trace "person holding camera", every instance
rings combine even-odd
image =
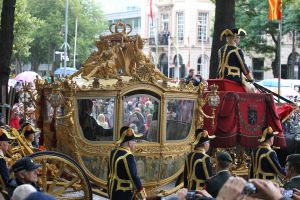
[[[280,183],[278,176],[285,176],[285,172],[284,168],[280,165],[279,161],[275,152],[271,147],[272,146],[274,141],[274,136],[279,132],[274,132],[272,128],[270,126],[268,127],[264,127],[262,130],[262,134],[259,140],[257,140],[261,143],[258,148],[254,155],[254,157],[252,165],[252,173],[254,177],[254,178],[270,180],[276,183]]]
[[[206,180],[210,178],[211,177],[213,172],[212,167],[210,156],[205,153],[209,150],[210,144],[210,140],[216,137],[214,135],[210,136],[206,130],[201,129],[197,129],[195,132],[196,139],[193,145],[195,145],[195,149],[190,153],[188,155],[185,161],[184,174],[184,187],[188,189],[189,190],[202,190],[204,187]]]
[[[286,175],[289,180],[288,182],[284,184],[284,188],[289,190],[293,190],[294,188],[299,189],[300,189],[300,154],[292,154],[287,157],[287,162],[285,167],[286,173]]]
[[[225,152],[218,152],[216,156],[216,170],[218,171],[217,175],[216,175],[212,177],[206,181],[206,189],[208,193],[212,195],[212,197],[217,197],[218,194],[220,190],[227,180],[231,177],[231,172],[230,174],[229,168],[232,162],[232,158],[231,158],[230,154],[224,151]]]

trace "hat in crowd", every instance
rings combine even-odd
[[[223,36],[243,36],[247,35],[246,31],[244,29],[238,28],[232,28],[230,29],[226,29],[222,32],[220,36],[220,39],[222,42]]]
[[[30,123],[26,122],[23,126],[22,130],[22,134],[26,137],[27,137],[31,134],[35,134],[33,133],[38,132],[38,129],[34,128],[34,126]]]
[[[31,193],[37,192],[36,187],[35,189],[32,185],[28,184],[24,184],[19,186],[14,190],[14,191],[11,199],[14,200],[23,200],[28,197]]]
[[[13,139],[14,139],[7,131],[4,127],[0,127],[0,141],[9,141]]]
[[[292,163],[297,163],[300,167],[300,154],[292,154],[288,156],[286,161]]]
[[[116,144],[120,144],[125,142],[139,138],[143,136],[143,134],[136,134],[134,130],[131,128],[127,126],[123,126],[120,131],[120,138],[116,143]]]
[[[33,160],[29,157],[24,157],[18,160],[13,164],[12,168],[11,168],[14,173],[16,173],[22,170],[31,171],[36,169],[40,167],[41,166],[42,166],[41,164],[37,164],[33,162]]]
[[[210,136],[206,130],[200,129],[196,129],[195,134],[196,139],[194,143],[192,144],[194,145],[203,144],[210,141],[212,139],[216,137],[217,136],[213,135]]]
[[[56,200],[54,197],[49,195],[42,192],[35,192],[31,194],[26,198],[23,200]]]
[[[278,132],[274,132],[272,128],[273,127],[267,126],[269,127],[263,127],[262,130],[262,134],[260,138],[258,140],[259,142],[263,142],[268,139],[278,134]]]
[[[216,155],[217,160],[220,161],[225,161],[232,162],[233,161],[232,158],[229,153],[228,153],[224,151],[220,151],[222,152],[218,152]]]

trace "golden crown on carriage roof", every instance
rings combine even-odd
[[[128,36],[132,29],[131,25],[120,22],[109,25],[110,35],[101,36],[96,43],[98,51],[93,52],[87,60],[83,64],[80,70],[69,77],[72,78],[81,75],[81,78],[88,80],[95,78],[106,79],[120,79],[121,76],[128,76],[133,78],[133,80],[147,82],[154,82],[158,80],[166,81],[171,80],[158,70],[147,55],[143,51],[145,40],[139,35]]]

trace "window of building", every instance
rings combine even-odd
[[[209,59],[207,55],[203,55],[199,57],[197,63],[197,75],[201,75],[203,78],[207,79],[209,76]]]
[[[202,41],[206,42],[207,41],[208,23],[208,13],[199,13],[198,16],[198,41]]]
[[[168,31],[169,29],[169,15],[167,14],[162,14],[162,30],[164,31]]]
[[[176,19],[177,25],[177,36],[179,41],[183,41],[184,33],[184,17],[183,12],[177,12],[176,15],[177,21]]]
[[[263,80],[264,76],[263,78],[264,70],[263,71],[264,67],[264,58],[254,58],[252,59],[253,67],[253,73],[254,79],[259,80]]]
[[[149,39],[150,37],[149,41],[150,45],[155,45],[156,43],[155,39],[156,40],[155,34],[156,32],[156,26],[155,21],[152,22],[150,18],[149,20]]]

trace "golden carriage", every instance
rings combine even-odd
[[[207,89],[203,83],[200,87],[182,82],[174,84],[157,69],[143,51],[145,41],[139,36],[128,36],[131,27],[122,23],[110,25],[111,35],[101,37],[96,43],[98,50],[87,59],[80,70],[71,76],[51,83],[37,79],[35,83],[36,87],[36,117],[38,126],[42,132],[40,142],[48,150],[35,153],[31,155],[35,161],[44,164],[41,169],[39,182],[43,190],[61,199],[92,199],[92,191],[106,197],[107,164],[109,153],[116,146],[115,142],[119,139],[119,129],[126,124],[145,136],[137,142],[135,154],[139,175],[148,194],[152,195],[160,193],[164,195],[171,193],[183,185],[178,184],[176,189],[175,184],[178,177],[183,171],[184,157],[192,148],[194,130],[203,126],[204,117],[214,118],[213,111],[207,116],[201,108],[207,103],[214,109],[219,103],[217,87],[213,86],[211,91],[203,92]],[[98,125],[95,123],[99,117]]]
[[[93,199],[93,192],[106,197],[107,162],[110,151],[116,147],[116,142],[119,138],[119,129],[125,125],[131,127],[144,136],[137,142],[135,154],[139,175],[149,195],[167,195],[175,191],[183,185],[179,182],[175,183],[183,171],[185,155],[191,151],[195,128],[202,128],[205,117],[214,118],[214,111],[219,101],[216,85],[211,87],[211,91],[207,91],[206,85],[194,86],[193,83],[186,84],[182,81],[178,84],[174,84],[157,69],[143,51],[145,41],[139,36],[128,36],[131,27],[122,23],[110,25],[111,35],[101,37],[96,43],[98,50],[89,57],[78,72],[69,77],[49,83],[39,79],[35,80],[36,91],[30,94],[35,101],[37,126],[41,129],[40,145],[48,151],[34,152],[23,136],[14,129],[8,130],[15,138],[8,153],[10,166],[18,159],[27,155],[31,156],[34,161],[42,164],[39,174],[39,186],[45,191],[60,199]],[[212,109],[209,115],[205,114],[202,108],[207,102]],[[25,84],[22,92],[28,92],[29,87]]]
[[[59,199],[92,199],[94,193],[107,197],[106,188],[108,155],[115,146],[119,138],[119,131],[122,126],[129,126],[144,135],[138,142],[134,153],[139,175],[148,194],[153,195],[169,195],[184,185],[177,179],[183,171],[185,155],[192,150],[192,143],[195,139],[193,134],[196,128],[208,128],[212,133],[216,128],[215,111],[220,112],[218,87],[214,84],[210,84],[209,90],[204,82],[195,87],[191,81],[188,85],[182,80],[177,84],[173,83],[159,71],[143,51],[145,40],[138,36],[129,36],[132,27],[121,22],[110,26],[111,35],[100,37],[96,44],[98,50],[87,59],[80,70],[69,77],[49,83],[38,78],[35,83],[36,89],[34,97],[36,104],[36,115],[37,125],[41,130],[40,144],[50,151],[44,151],[33,153],[23,141],[23,138],[13,131],[19,147],[11,152],[11,157],[18,152],[21,156],[29,155],[37,162],[44,164],[40,171],[39,184],[43,190],[55,196]],[[248,175],[248,170],[245,161],[248,155],[241,153],[234,168],[238,175]],[[226,93],[220,91],[220,96]]]

